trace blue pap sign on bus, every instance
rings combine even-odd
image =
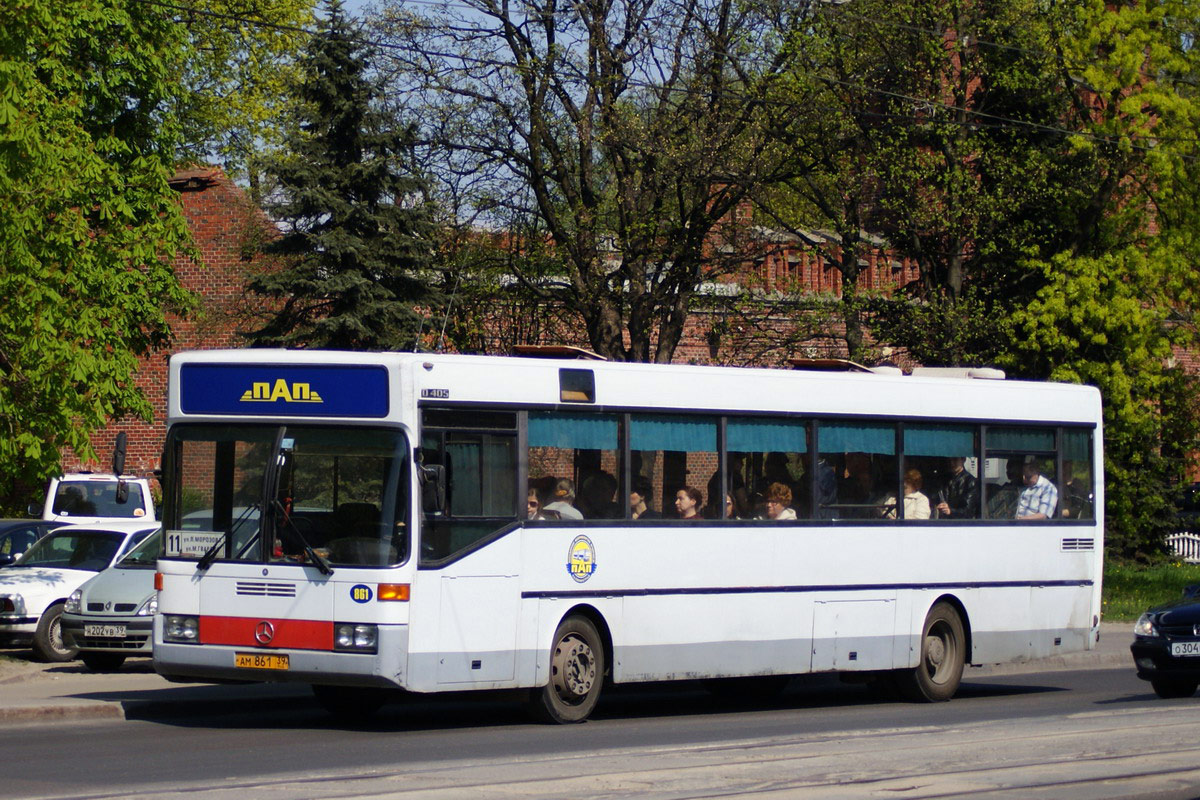
[[[588,580],[596,570],[595,550],[592,542],[588,537],[581,535],[575,538],[570,545],[567,566],[568,572],[576,582],[582,583]]]

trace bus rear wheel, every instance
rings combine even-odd
[[[591,621],[581,616],[572,616],[565,619],[556,630],[551,651],[549,683],[544,687],[533,690],[530,700],[531,711],[536,718],[546,722],[565,724],[583,722],[591,714],[598,702],[605,675],[605,656],[601,637]]]
[[[908,670],[898,670],[895,676],[895,685],[903,696],[915,702],[939,702],[951,699],[959,687],[964,666],[966,653],[964,627],[958,612],[949,603],[939,602],[933,606],[927,615],[922,629],[919,662],[915,668]]]

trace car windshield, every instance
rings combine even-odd
[[[109,566],[125,539],[125,534],[109,531],[78,530],[69,528],[54,532],[34,544],[16,563],[21,567],[45,567],[84,570],[97,572]]]
[[[119,502],[117,496],[118,480],[63,480],[57,485],[52,507],[53,514],[65,516],[131,518],[144,516],[145,508],[141,486],[136,483],[127,481],[128,496],[124,502]]]
[[[132,550],[119,561],[119,567],[138,567],[143,566],[154,567],[161,552],[163,537],[161,529],[152,534]]]
[[[212,551],[215,558],[250,561],[321,562],[352,566],[383,566],[401,563],[408,557],[408,446],[403,434],[397,430],[303,426],[267,426],[187,425],[173,427],[168,443],[167,482],[178,491],[168,502],[165,557],[198,558]],[[268,542],[262,542],[262,531],[268,531]]]

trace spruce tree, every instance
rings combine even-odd
[[[279,156],[270,160],[267,172],[278,184],[278,200],[270,210],[283,229],[280,237],[262,248],[274,262],[250,281],[250,290],[274,300],[271,317],[262,328],[248,335],[252,345],[365,350],[414,350],[420,330],[420,310],[432,302],[430,282],[425,280],[430,251],[428,214],[421,203],[422,183],[408,168],[413,143],[411,128],[401,125],[383,109],[381,89],[370,73],[370,50],[356,39],[353,21],[347,18],[339,0],[326,3],[326,19],[304,53],[302,79],[296,90],[296,125]]]

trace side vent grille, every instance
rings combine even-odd
[[[296,593],[296,588],[294,584],[275,583],[255,581],[238,581],[236,585],[236,594],[240,596],[295,597]]]
[[[1061,550],[1065,552],[1068,551],[1094,551],[1094,538],[1064,538],[1061,542]]]

